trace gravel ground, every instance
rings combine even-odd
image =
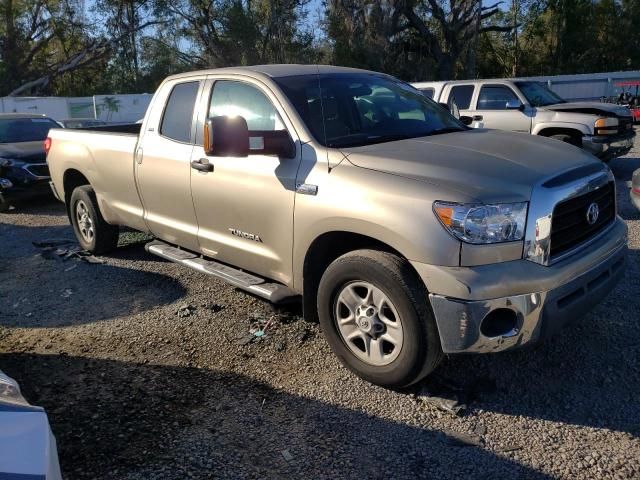
[[[630,262],[625,280],[599,307],[555,338],[531,350],[482,356],[448,357],[432,377],[411,392],[397,393],[367,384],[349,373],[332,355],[317,326],[301,320],[296,305],[280,310],[217,281],[144,253],[144,236],[127,232],[121,236],[122,247],[96,265],[74,258],[64,261],[33,246],[32,241],[73,237],[61,204],[35,202],[0,216],[0,368],[20,382],[29,401],[46,407],[57,441],[65,479],[299,478],[620,478],[640,478],[640,216],[629,203],[627,183],[633,170],[640,167],[640,149],[611,163],[618,182],[620,213],[629,225]],[[245,344],[250,327],[271,320],[264,338]],[[439,402],[435,394],[449,398],[449,402]]]

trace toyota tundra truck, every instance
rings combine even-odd
[[[630,151],[634,143],[633,117],[628,107],[598,102],[567,102],[541,83],[532,81],[501,79],[437,82],[421,82],[412,84],[430,98],[457,111],[468,123],[476,128],[487,128],[526,133],[553,138],[584,149],[607,162]]]
[[[271,65],[209,70],[170,76],[159,86],[141,125],[98,127],[93,130],[53,129],[47,143],[53,193],[64,202],[80,246],[99,255],[115,248],[121,226],[144,231],[156,238],[145,246],[148,252],[228,283],[274,303],[300,299],[306,319],[318,320],[328,343],[344,365],[368,381],[390,388],[406,388],[434,370],[444,354],[496,352],[524,347],[551,335],[569,320],[582,318],[619,282],[625,268],[627,228],[617,215],[614,177],[607,166],[588,153],[552,139],[469,128],[411,86],[384,74],[330,66]]]

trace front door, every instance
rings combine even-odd
[[[469,113],[475,118],[483,117],[480,121],[484,128],[495,129],[527,133],[531,133],[532,117],[530,107],[524,105],[521,100],[511,88],[506,85],[485,85],[480,88],[477,99],[476,109]],[[523,109],[507,109],[507,103],[510,102],[519,102],[523,105]]]
[[[224,262],[284,283],[290,283],[292,272],[293,221],[296,175],[299,164],[299,152],[294,159],[281,159],[274,155],[250,154],[246,157],[207,157],[202,145],[195,145],[192,155],[192,161],[208,161],[214,168],[208,173],[191,168],[191,182],[193,201],[198,222],[198,239],[202,253]],[[209,117],[238,115],[244,117],[250,130],[274,131],[287,129],[295,142],[297,138],[291,125],[284,123],[281,107],[272,92],[259,83],[226,79],[214,79],[207,110]]]

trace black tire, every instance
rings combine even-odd
[[[118,242],[119,230],[118,226],[110,225],[105,221],[100,212],[95,194],[91,186],[86,185],[75,188],[71,195],[69,209],[69,215],[77,240],[82,248],[94,254],[102,254],[107,252],[116,248]],[[86,234],[87,230],[85,222],[80,227],[79,211],[85,212],[91,223],[93,233],[90,235]]]
[[[580,143],[579,139],[574,136],[567,134],[557,134],[553,135],[550,135],[549,138],[551,138],[570,144],[574,146],[579,147],[581,146]]]
[[[4,197],[1,193],[0,196],[0,213],[5,213],[8,211],[9,211],[11,205],[10,204]]]
[[[436,323],[423,285],[407,261],[387,252],[372,250],[358,250],[346,254],[335,260],[324,273],[320,282],[318,292],[318,310],[321,328],[331,348],[343,364],[357,375],[370,382],[387,388],[400,389],[407,387],[421,380],[434,370],[440,362],[443,356]],[[384,365],[373,365],[358,358],[348,347],[339,330],[336,311],[337,299],[340,291],[351,283],[360,281],[367,282],[381,291],[393,304],[400,318],[403,331],[403,343],[398,355],[391,363]]]

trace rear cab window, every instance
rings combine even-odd
[[[421,88],[419,89],[427,98],[432,99],[433,99],[435,91],[433,88]]]
[[[172,89],[167,101],[160,126],[160,135],[179,142],[186,143],[191,142],[191,135],[193,119],[193,115],[200,84],[199,80],[176,84]]]
[[[456,85],[451,88],[447,102],[447,104],[451,105],[455,102],[460,110],[466,110],[470,109],[472,99],[475,87],[474,85],[470,84],[468,85]]]

